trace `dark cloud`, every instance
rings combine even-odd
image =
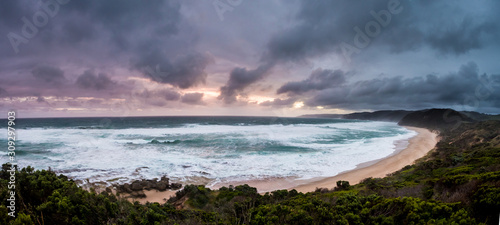
[[[261,58],[263,65],[309,60],[326,54],[335,53],[345,56],[348,62],[352,54],[345,54],[345,44],[355,47],[358,54],[364,48],[368,46],[386,51],[384,47],[388,46],[391,53],[399,53],[407,51],[415,51],[425,46],[429,47],[439,53],[459,55],[464,54],[474,49],[481,49],[497,34],[498,27],[495,22],[500,18],[495,14],[488,14],[475,20],[471,19],[476,12],[468,9],[468,4],[457,5],[453,2],[436,3],[432,2],[411,2],[394,0],[388,1],[373,1],[365,2],[351,1],[347,2],[339,1],[312,1],[301,0],[293,25],[280,32],[270,39]],[[257,73],[258,69],[249,71],[241,68],[234,68],[231,73],[227,84],[221,88],[221,98],[226,103],[235,102],[237,94],[246,87],[262,79],[266,75]],[[300,82],[290,82],[278,89],[278,94],[283,93],[298,94],[313,90],[322,90],[332,84],[320,82],[321,78],[311,77]],[[380,28],[374,36],[368,36],[367,25],[375,23]],[[367,42],[362,48],[356,44],[356,36],[363,37],[360,42]],[[248,78],[239,83],[238,77]],[[497,3],[489,2],[485,5],[496,5]]]
[[[144,98],[158,98],[169,101],[176,101],[180,99],[181,98],[181,94],[178,92],[174,90],[170,89],[161,89],[159,90],[155,90],[149,91],[151,90],[145,90],[138,94],[139,97]]]
[[[13,28],[22,26],[21,17],[28,15],[33,12],[33,5],[28,1],[0,1],[0,26],[4,26],[12,29]]]
[[[415,109],[427,107],[455,107],[460,106],[466,108],[475,107],[475,111],[482,107],[492,107],[500,101],[500,75],[493,75],[479,74],[478,66],[473,61],[461,66],[458,72],[440,76],[436,75],[428,75],[423,77],[405,78],[401,77],[385,78],[378,78],[370,80],[359,81],[349,84],[324,90],[306,100],[306,105],[311,106],[327,106],[335,108],[356,109],[394,109],[401,108],[410,109]]]
[[[302,0],[297,16],[295,25],[274,36],[267,45],[267,51],[264,58],[270,60],[306,60],[312,57],[334,52],[342,54],[342,47],[345,43],[363,50],[353,42],[358,33],[355,28],[359,29],[368,40],[366,45],[374,48],[388,46],[392,53],[397,53],[408,51],[414,51],[424,46],[428,46],[440,53],[447,54],[464,54],[471,50],[485,47],[489,39],[495,38],[498,33],[499,27],[497,23],[500,17],[493,9],[498,8],[498,3],[491,1],[483,3],[492,9],[492,14],[485,14],[480,17],[475,16],[476,11],[468,9],[476,3],[457,4],[452,1],[435,1],[431,2],[407,1],[391,1],[400,3],[401,12],[390,15],[388,20],[383,11],[388,12],[390,1],[348,1],[317,1],[313,2]],[[371,21],[377,22],[380,29],[374,37],[367,36],[366,27]],[[382,25],[379,19],[388,23]],[[373,14],[379,14],[377,19]]]
[[[38,66],[32,70],[32,75],[39,80],[43,81],[47,83],[54,83],[59,84],[65,81],[65,79],[64,72],[60,69],[59,68],[50,66],[42,65],[43,66]]]
[[[491,35],[496,32],[496,28],[494,24],[490,22],[486,22],[479,24],[475,24],[471,18],[465,18],[460,25],[454,25],[447,27],[442,27],[436,28],[437,30],[428,35],[427,40],[431,47],[443,53],[463,54],[474,49],[479,49],[484,46],[483,40],[485,36]]]
[[[287,93],[294,94],[301,94],[313,90],[321,90],[332,87],[339,86],[345,83],[346,80],[344,72],[341,70],[324,70],[320,68],[313,71],[310,76],[306,79],[298,82],[289,82],[282,86],[277,90],[277,94]]]
[[[317,1],[313,2],[307,1],[301,1],[300,10],[296,18],[297,22],[296,25],[289,28],[271,38],[261,58],[262,63],[256,70],[248,70],[245,68],[234,68],[230,74],[229,80],[226,85],[220,88],[221,92],[219,99],[223,99],[226,104],[235,102],[238,95],[241,91],[251,84],[260,80],[266,76],[269,69],[278,63],[285,61],[302,61],[307,57],[312,57],[334,51],[338,51],[338,45],[351,36],[351,31],[354,26],[366,23],[367,19],[370,15],[368,12],[373,9],[383,8],[388,3],[383,3],[378,1],[362,2],[355,2]],[[359,12],[367,12],[365,16],[359,14]]]
[[[89,22],[92,26],[78,26],[78,29],[71,25],[71,20],[63,26],[61,32],[70,35],[66,35],[68,43],[78,43],[83,37],[92,37],[91,34],[103,33],[109,36],[110,43],[121,50],[131,50],[136,44],[142,44],[142,40],[137,40],[133,33],[139,34],[146,33],[153,37],[166,37],[178,33],[178,24],[180,20],[180,6],[179,2],[175,0],[161,1],[149,1],[145,2],[129,1],[112,0],[110,1],[76,1],[71,3],[66,6],[68,13],[74,13],[80,16],[75,17],[82,23]],[[94,35],[95,38],[102,38],[102,35]],[[150,41],[156,41],[155,38],[150,38]]]
[[[53,45],[69,45],[72,47],[79,47],[80,42],[85,39],[101,43],[106,38],[112,46],[125,50],[130,48],[139,41],[132,33],[144,32],[161,37],[165,37],[178,33],[178,25],[181,18],[180,13],[180,6],[179,2],[175,0],[159,1],[150,1],[144,2],[111,0],[109,1],[70,1],[65,4],[57,4],[50,6],[51,10],[56,9],[46,25],[39,28],[37,34],[45,36],[36,38],[50,47]],[[33,16],[37,12],[47,13],[45,6],[50,1],[40,2],[40,4],[33,4],[28,1],[2,1],[0,4],[0,13],[1,23],[10,28],[12,32],[22,35],[22,27],[25,23],[20,19],[24,17],[31,21]]]
[[[175,101],[179,100],[181,96],[180,95],[177,91],[169,90],[168,89],[159,92],[161,96],[163,96],[166,100],[171,101]]]
[[[82,101],[74,100],[70,100],[65,102],[68,106],[73,107],[81,107],[82,105]]]
[[[44,103],[49,104],[45,99],[44,97],[41,96],[37,97],[37,98],[36,102],[40,103]]]
[[[178,58],[171,62],[166,55],[159,51],[153,51],[152,53],[148,54],[141,58],[135,63],[134,67],[138,70],[142,71],[144,75],[154,81],[161,83],[166,83],[184,89],[196,86],[205,83],[207,75],[205,71],[206,66],[213,61],[212,57],[208,55],[196,53],[197,54],[191,54]]]
[[[107,1],[71,1],[59,7],[57,12],[25,42],[19,43],[19,53],[15,52],[7,35],[11,33],[23,36],[24,17],[31,21],[35,13],[44,12],[44,6],[48,1],[7,0],[0,2],[0,33],[5,37],[0,39],[0,64],[1,96],[18,97],[32,97],[32,103],[44,99],[54,107],[59,107],[53,97],[61,99],[95,98],[95,103],[82,103],[82,107],[116,106],[118,101],[138,99],[138,106],[165,106],[170,104],[181,106],[182,101],[197,97],[183,97],[178,89],[189,89],[191,93],[201,86],[208,90],[219,89],[221,104],[238,103],[246,107],[257,106],[246,102],[257,95],[276,99],[260,103],[264,106],[290,106],[297,101],[304,101],[307,105],[355,109],[423,107],[471,104],[468,99],[482,97],[478,104],[499,108],[498,91],[482,83],[498,84],[498,63],[499,38],[500,2],[491,0],[477,2],[445,0],[441,1],[401,1],[402,12],[392,15],[387,25],[382,25],[380,33],[370,39],[367,46],[354,55],[351,65],[338,60],[343,54],[341,46],[346,43],[353,46],[358,27],[366,35],[366,25],[370,22],[382,23],[374,15],[384,15],[389,3],[397,0],[367,1],[312,1],[302,0],[252,1],[228,11],[223,22],[219,20],[211,2],[197,3],[176,0],[132,1],[111,0]],[[481,75],[477,66],[466,64],[458,72],[447,74],[459,66],[456,61],[475,60],[488,75]],[[135,78],[141,75],[159,84],[154,85],[157,90],[143,91],[145,87],[152,88],[148,82]],[[301,72],[320,67],[340,70],[317,70],[310,74]],[[276,87],[283,84],[276,92],[261,87]],[[98,72],[80,73],[90,68],[97,68]],[[208,103],[211,96],[201,96]],[[351,73],[357,75],[346,82]],[[375,74],[384,74],[375,79]]]
[[[284,99],[276,98],[271,101],[265,101],[260,103],[259,105],[264,106],[281,106],[279,107],[288,106],[292,106],[295,102],[298,99],[296,98],[290,98]]]
[[[88,71],[83,74],[75,72],[91,68],[100,68],[107,71],[114,71],[131,67],[131,58],[139,58],[146,52],[156,49],[171,53],[162,56],[163,62],[182,51],[191,52],[191,48],[185,42],[195,43],[181,31],[179,25],[183,20],[180,12],[181,4],[176,0],[149,1],[145,2],[111,0],[113,1],[70,1],[66,4],[58,5],[53,17],[49,16],[48,24],[37,28],[35,34],[19,45],[19,53],[14,52],[8,38],[2,38],[0,42],[0,49],[7,49],[0,57],[4,69],[0,75],[5,82],[17,87],[9,95],[21,97],[25,96],[92,97],[117,97],[131,94],[137,84],[128,81],[127,85],[113,81],[109,77],[125,76],[120,74],[97,74]],[[25,23],[21,18],[27,18],[30,22],[35,14],[46,13],[45,4],[52,1],[41,1],[36,4],[25,0],[18,1],[0,1],[0,33],[5,36],[11,32],[22,36]],[[186,78],[177,77],[172,83],[177,86],[189,86],[188,82],[199,83],[204,82],[206,75],[192,75],[199,72],[204,60],[194,54],[173,62],[171,69],[180,74],[185,74]],[[113,92],[91,92],[87,90],[104,90],[109,88]],[[42,63],[51,66],[38,66],[32,70],[33,66]],[[66,74],[60,70],[64,64]],[[165,96],[169,99],[176,98],[175,96]],[[27,69],[31,74],[25,76]],[[15,78],[7,75],[16,74]],[[67,81],[77,81],[71,84]]]
[[[302,60],[307,57],[315,56],[338,50],[339,45],[345,41],[351,41],[354,34],[353,27],[358,26],[362,26],[371,20],[370,10],[382,9],[386,8],[387,3],[382,1],[374,1],[364,2],[352,1],[348,2],[330,1],[310,1],[302,0],[300,8],[296,18],[297,22],[296,25],[278,34],[270,40],[265,58],[269,60]]]
[[[183,95],[181,99],[181,102],[188,104],[195,104],[197,105],[204,104],[203,100],[204,93],[187,93]]]
[[[83,18],[80,16],[68,16],[65,22],[61,26],[61,35],[57,38],[60,38],[60,43],[76,45],[84,41],[90,41],[95,38],[99,38],[97,37],[99,31],[93,26],[95,24],[91,20]]]
[[[6,96],[7,95],[7,91],[1,87],[0,88],[0,96]]]
[[[0,33],[5,36],[11,34],[23,40],[17,39],[17,44],[12,45],[8,37],[0,39],[0,48],[5,50],[0,58],[14,59],[15,58],[38,63],[47,61],[61,63],[66,60],[86,64],[102,64],[90,66],[95,67],[106,65],[116,65],[122,67],[129,67],[129,57],[140,56],[145,50],[162,49],[173,54],[192,49],[194,45],[194,35],[182,29],[179,25],[182,23],[181,4],[179,0],[159,0],[142,2],[132,1],[70,1],[66,4],[57,4],[50,9],[57,8],[44,26],[36,27],[32,37],[28,37],[22,32],[26,23],[22,19],[27,18],[28,23],[33,23],[33,15],[47,12],[45,5],[49,2],[58,2],[56,1],[40,1],[35,4],[27,0],[18,1],[0,1]],[[89,65],[79,65],[85,67]],[[45,57],[49,54],[50,58]]]
[[[111,80],[106,74],[100,72],[97,76],[92,70],[87,70],[81,75],[77,79],[75,84],[79,87],[86,89],[100,90],[104,90],[107,89],[116,84],[116,83]]]
[[[222,100],[227,104],[230,104],[236,102],[236,98],[240,93],[242,91],[250,85],[264,78],[268,74],[269,70],[273,67],[273,63],[268,63],[258,67],[258,68],[253,70],[249,70],[245,68],[238,67],[233,69],[230,74],[229,79],[225,85],[220,88],[221,93],[218,98]]]

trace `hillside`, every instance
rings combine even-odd
[[[338,119],[342,119],[342,117],[346,114],[305,114],[298,117],[305,118],[327,118]]]
[[[464,114],[469,117],[477,121],[497,120],[500,120],[500,114],[494,115],[487,114],[475,112],[473,111],[459,111],[463,114]]]
[[[413,111],[397,110],[381,110],[383,111],[368,112],[364,112],[348,114],[342,116],[343,119],[349,119],[368,120],[380,121],[397,122],[401,120],[401,119]]]
[[[435,130],[441,130],[451,128],[456,128],[464,123],[470,123],[476,121],[469,117],[464,114],[451,109],[425,109],[427,110],[416,111],[408,114],[401,119],[398,123],[398,125],[406,126],[410,126],[421,127],[430,129]]]
[[[375,193],[388,197],[396,197],[409,196],[429,200],[433,200],[450,203],[456,203],[471,213],[478,221],[482,221],[488,224],[498,224],[498,214],[500,210],[500,156],[500,121],[486,121],[475,123],[465,123],[454,129],[444,129],[441,133],[442,140],[437,145],[435,150],[428,156],[420,160],[414,165],[408,166],[386,178],[378,179],[367,179],[356,187],[364,192]]]
[[[383,110],[371,112],[361,112],[346,114],[306,114],[299,117],[312,118],[324,118],[343,119],[347,119],[368,120],[377,121],[398,122],[406,116],[411,113],[418,112],[422,112],[428,110],[433,110],[437,111],[441,110],[445,110],[441,116],[447,113],[445,117],[447,122],[451,123],[456,121],[456,116],[469,118],[475,121],[500,120],[500,115],[492,115],[470,111],[457,111],[450,109],[428,109],[424,110],[417,111],[397,110]]]
[[[348,114],[306,114],[299,117],[312,118],[324,118],[345,119],[369,120],[377,121],[399,122],[403,117],[412,112],[413,111],[397,110],[380,110],[382,111],[368,112],[360,112]]]

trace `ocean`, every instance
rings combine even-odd
[[[16,123],[17,138],[16,147],[16,159],[20,167],[31,166],[37,169],[50,169],[54,171],[85,182],[123,183],[138,179],[149,179],[167,176],[173,181],[188,183],[203,183],[209,186],[222,182],[238,181],[273,178],[285,178],[306,179],[333,176],[343,171],[354,169],[358,164],[386,157],[396,150],[395,142],[412,138],[417,133],[399,126],[395,123],[334,119],[257,117],[146,117],[124,118],[64,118],[18,119]],[[0,158],[3,163],[8,161],[7,154],[2,154]],[[0,140],[0,145],[7,147],[7,138]]]

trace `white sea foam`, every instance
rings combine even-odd
[[[316,177],[333,176],[343,171],[354,169],[358,164],[388,156],[396,150],[393,142],[415,136],[415,132],[407,130],[392,123],[380,122],[356,122],[350,123],[271,125],[213,125],[187,124],[182,127],[169,128],[113,129],[31,129],[19,130],[20,142],[27,146],[24,150],[27,154],[18,158],[20,166],[31,165],[38,169],[45,169],[49,167],[76,179],[95,181],[102,181],[123,177],[130,179],[153,178],[166,175],[176,180],[182,180],[191,177],[204,177],[215,180],[232,180],[255,179],[271,177],[296,177],[306,179]],[[44,154],[34,153],[35,149],[30,149],[29,145],[38,146],[45,144],[50,146]],[[156,139],[159,143],[151,143]],[[163,143],[164,140],[173,143]]]

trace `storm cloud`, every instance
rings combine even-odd
[[[497,61],[500,50],[500,2],[494,0],[474,1],[417,1],[395,0],[367,1],[309,1],[305,0],[247,1],[226,12],[222,21],[211,1],[199,2],[172,0],[138,1],[121,0],[99,1],[70,1],[48,11],[46,5],[58,1],[0,1],[0,43],[0,82],[1,110],[13,108],[46,115],[69,108],[79,108],[80,112],[113,114],[115,109],[125,105],[138,114],[158,115],[165,113],[186,113],[193,107],[206,109],[208,114],[224,114],[229,110],[239,113],[257,112],[261,115],[269,114],[269,107],[276,107],[297,114],[301,110],[362,110],[439,107],[465,108],[485,112],[499,112],[500,108],[498,88],[500,69]],[[34,22],[33,18],[42,14],[48,15],[46,23]],[[346,55],[346,45],[351,52]],[[178,110],[164,110],[170,107]]]
[[[220,94],[218,98],[223,100],[226,104],[230,104],[236,102],[236,98],[239,94],[242,91],[250,85],[264,78],[268,74],[269,70],[273,67],[273,63],[269,63],[260,66],[256,69],[252,70],[248,70],[247,68],[240,68],[242,67],[235,68],[231,71],[228,82],[220,88]]]
[[[0,87],[0,96],[6,96],[7,95],[7,91],[4,89]]]
[[[188,104],[197,105],[204,104],[202,100],[204,95],[204,93],[187,93],[183,95],[181,99],[181,102]]]
[[[328,52],[335,51],[343,41],[352,39],[352,31],[353,27],[362,25],[371,19],[369,11],[375,9],[383,9],[388,3],[381,1],[352,1],[347,4],[337,1],[312,1],[300,0],[300,9],[296,16],[297,24],[278,34],[271,39],[267,46],[268,50],[265,57],[270,60],[288,60],[299,61],[303,60],[307,57],[320,55]]]
[[[236,102],[236,96],[246,87],[261,80],[269,74],[255,74],[264,65],[277,65],[289,63],[299,63],[310,61],[323,56],[334,53],[349,62],[358,55],[369,54],[371,51],[362,51],[366,48],[385,52],[384,56],[426,49],[431,49],[435,54],[450,55],[461,55],[473,50],[483,48],[487,43],[494,41],[499,29],[498,24],[495,23],[500,17],[489,10],[483,17],[474,17],[475,12],[468,9],[467,4],[459,5],[449,1],[441,2],[412,2],[395,0],[381,1],[352,1],[348,2],[338,1],[312,1],[300,0],[298,11],[295,16],[293,25],[287,27],[270,38],[262,52],[257,69],[247,71],[240,68],[234,68],[230,74],[227,84],[220,88],[221,92],[220,98],[226,103]],[[278,94],[286,92],[306,92],[314,89],[318,89],[312,80],[304,80],[309,86],[298,83],[291,82],[277,90]],[[360,64],[368,64],[370,61],[355,61]],[[488,2],[487,4],[497,7],[498,3]],[[238,81],[237,77],[244,77],[243,82]],[[456,11],[460,11],[461,15],[456,15]],[[380,59],[375,55],[375,59]]]
[[[82,88],[86,89],[99,90],[103,90],[108,88],[116,84],[116,83],[111,80],[106,74],[100,72],[97,76],[93,71],[89,70],[86,70],[82,75],[80,75],[76,81],[76,85]]]
[[[297,82],[289,82],[282,86],[277,90],[277,94],[287,93],[296,94],[301,94],[313,90],[321,90],[332,87],[339,86],[345,83],[346,80],[344,72],[341,70],[337,70],[333,71],[331,70],[315,69],[307,79]]]
[[[41,54],[45,51],[52,51],[67,47],[87,52],[106,43],[106,50],[125,52],[134,50],[136,46],[143,45],[144,39],[137,39],[137,37],[146,34],[154,35],[158,37],[168,37],[178,33],[178,26],[180,19],[180,4],[176,1],[149,1],[145,2],[113,0],[109,1],[69,1],[64,4],[57,4],[58,2],[50,1],[40,2],[40,4],[32,4],[27,1],[1,1],[0,6],[2,12],[0,16],[0,26],[8,29],[10,33],[26,38],[28,42],[21,43],[18,47],[19,51],[17,55]],[[33,26],[33,19],[36,14],[50,15],[46,24],[38,26]],[[31,35],[26,36],[26,24],[31,24]],[[10,45],[2,45],[8,49],[13,49]],[[46,7],[51,2],[56,4]],[[151,41],[160,42],[150,37]],[[13,53],[13,50],[6,53]]]
[[[360,40],[371,48],[388,46],[392,53],[400,53],[406,51],[413,51],[425,47],[429,47],[442,54],[465,54],[471,50],[483,48],[485,43],[492,41],[498,34],[499,27],[497,22],[500,18],[493,9],[498,7],[498,2],[490,1],[486,3],[492,9],[483,12],[481,17],[475,17],[476,11],[470,10],[469,4],[457,4],[452,1],[418,1],[412,2],[395,0],[383,1],[351,1],[347,3],[340,1],[311,1],[301,0],[301,6],[296,18],[297,24],[289,28],[273,37],[267,45],[266,59],[275,60],[286,60],[301,61],[313,57],[335,52],[342,54],[344,44],[359,48],[355,43],[357,34],[361,36]],[[367,34],[370,29],[376,33],[372,37]]]
[[[470,62],[461,66],[457,72],[441,75],[430,74],[422,77],[405,78],[401,77],[381,78],[360,81],[320,91],[306,100],[306,105],[311,106],[321,106],[336,107],[354,109],[386,109],[407,108],[415,109],[427,107],[437,107],[441,105],[460,107],[463,109],[476,109],[481,106],[487,108],[496,107],[500,101],[500,75],[494,75],[480,74],[477,64],[473,62]]]
[[[170,101],[177,101],[181,98],[181,94],[178,92],[172,89],[161,89],[159,90],[145,90],[137,94],[137,96],[143,98],[148,99],[155,98],[159,98],[163,100]]]
[[[61,69],[54,67],[44,65],[46,66],[38,66],[32,70],[32,75],[37,79],[47,83],[54,83],[58,84],[62,83],[65,79],[64,73]]]
[[[288,98],[286,99],[276,98],[271,101],[265,101],[260,103],[259,105],[264,106],[279,106],[277,107],[289,106],[293,105],[297,99],[298,98]]]
[[[136,69],[142,71],[145,76],[156,82],[169,84],[184,89],[203,84],[206,82],[207,75],[205,71],[206,66],[214,60],[210,56],[201,54],[192,54],[180,57],[172,62],[162,53],[158,51],[155,51],[138,60],[138,62],[134,65]]]
[[[451,53],[458,54],[463,54],[473,49],[479,49],[483,47],[483,41],[484,37],[497,32],[495,24],[491,22],[485,22],[477,25],[471,18],[465,18],[460,24],[456,24],[445,28],[436,28],[434,34],[428,36],[426,39],[430,46],[445,54]]]

